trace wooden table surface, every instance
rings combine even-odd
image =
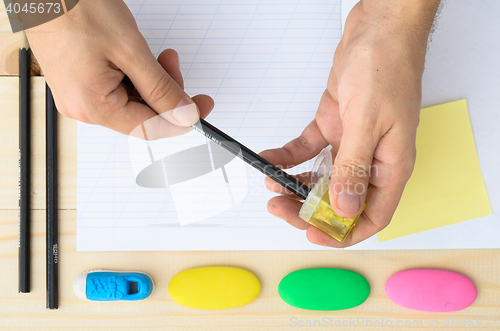
[[[296,329],[319,330],[333,329],[336,324],[343,330],[379,330],[382,326],[394,330],[450,329],[461,330],[500,330],[500,320],[496,328],[491,321],[485,325],[488,318],[500,318],[500,250],[411,250],[389,251],[251,251],[211,252],[76,252],[76,121],[59,116],[59,197],[60,309],[53,311],[45,309],[45,187],[44,78],[33,78],[32,122],[32,293],[18,294],[18,245],[18,93],[17,56],[20,34],[8,34],[9,28],[2,2],[0,4],[0,137],[0,330],[149,330],[292,330]],[[262,291],[256,300],[245,306],[232,309],[208,311],[186,308],[175,303],[168,294],[168,283],[175,274],[188,268],[208,265],[227,265],[243,267],[255,273],[261,281]],[[288,306],[278,296],[277,287],[282,277],[294,270],[313,267],[336,267],[354,270],[366,277],[372,288],[370,296],[364,304],[346,311],[324,312],[305,311]],[[385,281],[395,272],[410,268],[441,268],[457,271],[470,277],[478,287],[478,297],[472,306],[456,313],[430,313],[414,311],[400,307],[390,301],[384,290]],[[155,281],[156,289],[150,298],[142,302],[122,303],[90,303],[77,299],[72,290],[72,282],[80,272],[99,268],[122,270],[140,270],[149,273]],[[477,326],[481,318],[483,322],[482,327]],[[463,326],[470,322],[475,326]]]

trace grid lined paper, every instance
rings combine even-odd
[[[341,36],[340,0],[240,0],[189,0],[125,0],[155,57],[166,48],[173,48],[178,52],[186,91],[189,95],[208,94],[215,100],[215,108],[208,118],[211,123],[255,151],[279,147],[298,136],[314,117],[321,96],[325,89],[335,50]],[[249,190],[245,199],[230,209],[208,220],[188,226],[180,226],[170,190],[166,188],[146,188],[138,186],[134,180],[137,173],[130,155],[130,141],[128,137],[105,128],[78,123],[77,249],[82,251],[121,250],[231,250],[322,249],[306,240],[305,234],[267,213],[267,202],[273,195],[263,186],[264,176],[247,166]],[[175,140],[152,143],[152,150],[158,155],[176,141],[188,147],[203,143],[204,138],[194,131]],[[290,172],[302,172],[310,169],[310,162]]]

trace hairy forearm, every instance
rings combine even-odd
[[[395,55],[395,57],[408,62],[408,65],[419,71],[423,71],[425,57],[429,35],[432,30],[436,13],[439,9],[441,0],[361,0],[352,10],[346,23],[342,44],[347,40],[353,40],[367,37],[372,40],[373,44],[382,45],[386,53]]]
[[[420,41],[421,45],[426,45],[429,33],[431,32],[436,14],[440,6],[441,0],[360,0],[363,13],[361,17],[389,34],[405,34],[409,36],[415,41]]]
[[[364,11],[372,13],[374,17],[383,18],[388,23],[417,27],[421,28],[425,33],[425,30],[429,31],[433,24],[435,15],[440,5],[441,0],[361,0],[360,2]]]

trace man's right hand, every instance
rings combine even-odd
[[[148,121],[147,139],[151,140],[185,133],[191,130],[190,126],[198,121],[199,117],[206,117],[213,108],[213,101],[209,96],[201,95],[191,98],[184,92],[183,82],[177,53],[172,50],[165,50],[156,61],[146,41],[139,31],[134,18],[123,0],[108,0],[102,1],[80,0],[77,6],[66,14],[54,20],[26,31],[32,49],[39,62],[48,83],[52,90],[57,108],[63,115],[88,123],[101,125],[125,134],[130,134],[143,137],[137,130],[144,122]],[[133,91],[121,83],[126,74],[133,83],[137,91]]]

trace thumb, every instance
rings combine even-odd
[[[368,188],[374,152],[379,139],[367,132],[366,128],[360,129],[361,126],[350,126],[344,128],[338,152],[333,167],[330,188],[330,198],[331,206],[339,216],[346,217],[354,217],[360,213],[365,202]]]
[[[143,99],[155,112],[159,114],[165,119],[175,125],[183,127],[188,127],[196,123],[199,119],[199,112],[197,106],[178,84],[158,62],[150,51],[145,40],[144,44],[134,48],[134,54],[121,63],[120,69],[128,76]]]

